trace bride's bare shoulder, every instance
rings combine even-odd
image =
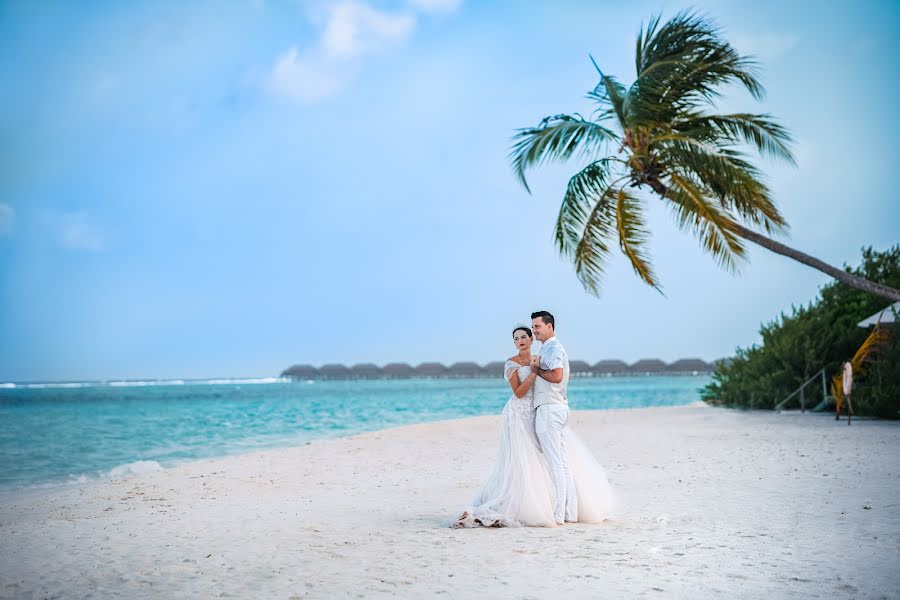
[[[517,360],[518,356],[514,356],[507,359],[507,362],[513,362],[522,366],[520,362]]]

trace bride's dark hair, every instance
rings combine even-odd
[[[512,331],[512,335],[515,336],[515,333],[520,330],[524,331],[528,336],[529,338],[533,338],[533,334],[530,328],[529,328],[525,326],[518,326]]]

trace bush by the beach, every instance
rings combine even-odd
[[[712,376],[713,382],[703,390],[704,401],[713,405],[735,407],[771,409],[818,371],[825,366],[828,384],[844,362],[851,358],[871,331],[856,326],[858,322],[885,308],[887,300],[837,282],[822,287],[818,298],[807,306],[793,307],[790,314],[783,314],[761,327],[762,344],[738,349],[734,359],[719,363]],[[900,419],[900,327],[895,326],[890,344],[872,365],[866,375],[854,381],[853,406],[855,414]],[[849,270],[870,280],[896,288],[900,287],[900,244],[881,252],[863,247],[861,266]],[[810,384],[805,389],[808,407],[814,406],[822,399],[821,384]],[[796,397],[788,407],[797,408]]]

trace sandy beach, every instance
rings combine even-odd
[[[617,518],[601,525],[570,524],[555,528],[452,530],[441,524],[469,499],[493,457],[498,417],[489,416],[404,427],[296,447],[195,462],[144,475],[3,500],[0,510],[0,593],[3,598],[130,598],[173,597],[300,598],[426,596],[503,598],[590,597],[896,598],[900,585],[900,423],[857,420],[850,428],[826,415],[739,412],[696,405],[686,407],[574,412],[573,425],[607,468],[622,505]]]

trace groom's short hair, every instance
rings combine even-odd
[[[555,331],[555,320],[553,316],[550,312],[546,311],[539,311],[531,313],[531,319],[541,318],[544,324],[548,324],[552,326]]]

